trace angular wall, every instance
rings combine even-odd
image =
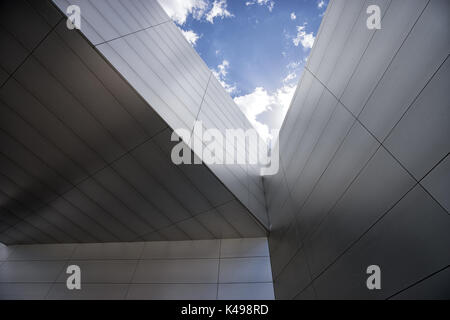
[[[242,239],[153,242],[75,244],[25,245],[5,247],[0,244],[0,299],[154,299],[158,300],[163,299],[274,299],[267,238],[248,238]],[[66,271],[68,265],[78,265],[81,271],[81,290],[67,290],[66,281],[69,276]]]
[[[315,43],[280,134],[280,151],[282,167],[278,175],[264,178],[271,227],[270,249],[276,299],[368,298],[431,297],[449,297],[450,234],[449,195],[450,107],[448,103],[448,89],[450,84],[449,35],[448,27],[450,4],[447,0],[415,1],[389,0],[353,1],[335,0],[330,2]],[[369,30],[366,26],[366,8],[374,3],[380,6],[382,15],[381,30]],[[368,265],[378,265],[381,269],[381,290],[368,290],[366,286]]]
[[[64,14],[68,6],[74,4],[81,8],[81,31],[93,45],[163,119],[171,129],[185,129],[191,132],[191,139],[195,133],[193,129],[195,121],[202,121],[204,129],[214,128],[224,133],[226,129],[252,129],[251,124],[221,85],[201,58],[160,6],[156,0],[140,0],[128,2],[101,0],[92,1],[82,0],[54,0],[54,2]],[[262,183],[257,166],[235,164],[237,165],[207,165],[244,206],[248,208],[264,226],[268,226]],[[247,146],[241,145],[237,150],[243,150]]]
[[[154,0],[133,1],[125,6],[118,1],[79,1],[82,20],[81,31],[67,29],[65,14],[68,3],[59,1],[61,11],[51,0],[9,0],[0,2],[0,188],[0,242],[6,244],[104,242],[213,239],[266,236],[267,221],[261,179],[250,166],[220,166],[211,169],[204,165],[175,165],[170,158],[171,146],[170,135],[175,128],[184,126],[190,130],[196,118],[203,119],[205,126],[215,125],[220,129],[245,126],[245,118],[192,48]]]

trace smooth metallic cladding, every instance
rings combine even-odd
[[[410,297],[449,298],[448,276],[450,235],[449,194],[450,108],[448,102],[448,90],[450,82],[449,39],[448,27],[450,4],[447,0],[413,1],[392,0],[356,1],[332,0],[329,5],[304,72],[281,130],[280,149],[282,168],[278,175],[264,179],[271,225],[270,249],[276,299],[370,298],[374,299]],[[373,264],[380,265],[382,274],[382,290],[368,290],[366,286],[366,268]],[[366,26],[368,4],[380,5],[383,17],[381,30],[369,30]]]
[[[0,20],[0,39],[2,47],[0,61],[0,242],[7,244],[30,243],[178,240],[249,237],[264,236],[265,232],[247,210],[206,166],[174,166],[170,160],[170,129],[167,124],[146,100],[156,96],[143,94],[129,84],[79,32],[67,30],[66,19],[50,1],[1,1]],[[149,31],[148,27],[161,22],[145,15],[146,21],[136,18],[143,28],[142,34]],[[123,33],[108,32],[101,33],[103,41],[120,37]],[[192,79],[208,78],[191,68]],[[174,29],[166,38],[173,42],[178,31]],[[141,32],[135,28],[125,29],[134,37]],[[176,55],[189,53],[180,47]],[[206,82],[196,90],[206,90]],[[84,14],[89,18],[89,10],[84,10]],[[172,68],[172,64],[166,62],[165,67]],[[178,85],[170,82],[174,91]]]
[[[133,87],[168,124],[171,129],[184,128],[192,131],[195,120],[202,121],[205,128],[217,128],[223,132],[227,129],[245,129],[253,128],[242,112],[212,74],[202,59],[185,39],[179,30],[162,9],[156,0],[128,1],[114,1],[100,0],[94,1],[82,0],[76,1],[54,0],[63,13],[70,4],[80,5],[82,13],[82,32]],[[264,226],[268,227],[268,223],[263,192],[262,180],[259,174],[259,167],[252,165],[208,166],[225,185],[257,218]]]
[[[177,299],[181,300],[204,299],[212,300],[219,299],[274,299],[267,238],[248,238],[246,239],[229,239],[182,241],[168,241],[121,243],[53,244],[41,245],[19,245],[6,247],[0,244],[0,299],[110,299],[114,300],[131,299]],[[81,268],[82,285],[81,290],[68,290],[66,284],[67,277],[66,270],[67,266],[76,264]]]

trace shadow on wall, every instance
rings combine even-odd
[[[122,243],[28,245],[0,246],[0,299],[6,299],[182,299],[245,299],[274,299],[273,288],[267,238],[184,241],[169,241]],[[69,290],[66,284],[76,285],[75,273],[66,273],[68,266],[77,266],[80,270],[80,289]]]
[[[381,7],[381,30],[369,30],[366,25],[368,1],[351,1],[335,0],[330,2],[304,73],[280,134],[281,169],[278,175],[264,179],[271,229],[269,243],[276,299],[326,299],[450,298],[449,275],[450,255],[449,213],[450,149],[450,111],[447,92],[450,82],[448,28],[450,2],[444,0],[418,1],[377,0],[369,3]],[[370,275],[366,271],[372,264],[380,267],[381,289],[369,290],[366,283]]]

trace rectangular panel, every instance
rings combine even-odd
[[[450,51],[449,43],[440,39],[448,39],[448,23],[450,8],[450,3],[445,0],[435,0],[430,2],[399,51],[376,89],[361,114],[360,120],[378,137],[380,141],[384,139],[395,124],[401,117],[445,59]],[[434,37],[428,37],[431,33]]]
[[[138,262],[135,260],[109,260],[105,261],[85,260],[71,260],[65,264],[67,265],[76,265],[80,267],[82,276],[82,284],[87,283],[130,283]],[[57,282],[61,282],[66,283],[67,275],[64,271],[58,278]]]
[[[65,260],[70,259],[73,253],[75,248],[75,244],[52,244],[48,245],[40,244],[35,245],[21,246],[10,246],[9,249],[11,252],[8,258],[9,261],[32,260]]]
[[[427,3],[421,0],[409,1],[411,2],[399,1],[393,1],[388,11],[383,19],[383,28],[376,32],[361,61],[344,92],[341,100],[355,115],[359,114],[383,75],[398,50],[408,35],[411,29]]]
[[[314,278],[329,265],[380,218],[404,195],[415,185],[414,179],[381,147],[370,161],[312,236],[306,241],[307,253],[312,274]]]
[[[450,82],[450,60],[447,58],[445,62],[420,94],[411,107],[396,125],[384,144],[405,167],[419,180],[450,151],[450,125],[450,109],[448,99],[448,86]]]
[[[127,295],[127,299],[132,300],[198,300],[212,300],[216,299],[217,293],[217,284],[131,284]]]
[[[331,162],[321,177],[303,208],[297,213],[300,236],[304,237],[314,230],[331,209],[355,178],[378,148],[380,144],[358,123],[356,123]]]
[[[129,284],[96,284],[82,283],[81,290],[68,290],[66,284],[57,283],[52,285],[52,287],[48,293],[45,299],[56,300],[124,300],[128,290]]]
[[[218,263],[219,265],[218,259],[200,259],[198,260],[185,259],[181,260],[144,260],[139,263],[133,278],[133,283],[216,283],[217,281]]]
[[[251,282],[271,282],[272,280],[270,261],[269,257],[255,257],[251,258],[231,258],[221,259],[220,264],[219,283]]]
[[[422,186],[424,186],[439,203],[443,207],[447,210],[447,213],[450,212],[450,198],[449,194],[450,186],[450,157],[447,155],[445,159],[424,178],[421,182]]]
[[[45,299],[46,296],[51,287],[51,283],[42,283],[44,284],[36,283],[0,283],[0,300],[17,300],[21,299],[32,300],[40,300]]]
[[[274,300],[273,283],[236,283],[234,284],[219,284],[218,293],[218,299],[221,300]]]
[[[190,259],[199,258],[219,258],[219,244],[220,240],[199,240],[195,241],[189,241],[175,242],[167,241],[146,243],[142,256],[142,259],[167,259],[192,258]]]
[[[404,198],[354,246],[313,283],[319,298],[359,298],[384,299],[424,278],[450,264],[450,257],[448,249],[450,221],[446,212],[418,185]],[[367,267],[374,264],[380,266],[382,275],[382,290],[368,290],[366,285],[367,277],[366,271]]]
[[[345,44],[345,48],[339,58],[338,63],[335,64],[333,72],[330,76],[329,80],[326,84],[329,89],[339,98],[340,98],[356,68],[359,64],[363,55],[376,32],[381,31],[381,30],[372,29],[367,28],[367,24],[368,14],[365,12],[369,4],[367,1],[364,5],[356,23]],[[390,0],[370,0],[370,5],[376,5],[380,7],[382,19],[387,12],[389,7],[393,2]],[[385,21],[382,20],[384,26]]]
[[[134,242],[132,243],[98,243],[78,244],[71,258],[75,260],[112,260],[116,259],[125,260],[135,260],[140,259],[144,245],[144,243],[140,242]]]
[[[0,282],[4,283],[13,282],[22,282],[27,283],[44,282],[50,283],[56,280],[58,276],[62,271],[65,263],[61,261],[5,261],[0,266]]]
[[[311,278],[306,257],[303,250],[298,252],[289,263],[274,281],[275,293],[277,299],[286,300],[292,299],[299,293],[306,288],[306,286],[310,284]]]
[[[268,244],[266,238],[249,238],[245,239],[225,239],[221,240],[220,254],[221,258],[238,257],[266,256],[269,256]]]

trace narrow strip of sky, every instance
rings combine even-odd
[[[321,21],[329,0],[162,0],[158,0],[166,11],[207,64],[217,78],[239,106],[263,138],[271,138],[270,129],[280,128],[297,85],[300,76],[315,39]]]

